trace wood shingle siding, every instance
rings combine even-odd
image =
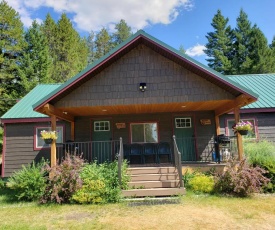
[[[160,103],[183,102],[191,101],[196,102],[202,101],[217,100],[233,99],[233,96],[217,86],[196,75],[177,64],[169,60],[143,45],[142,44],[125,55],[120,59],[85,83],[68,95],[63,98],[55,104],[55,107],[71,107],[115,105],[148,104]],[[145,93],[141,93],[138,89],[140,82],[147,82],[147,89]]]

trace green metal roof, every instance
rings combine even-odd
[[[232,80],[242,85],[247,88],[251,89],[251,90],[259,95],[259,97],[257,101],[246,106],[242,108],[245,109],[249,109],[270,108],[275,108],[275,74],[249,74],[245,75],[230,75],[226,76],[228,77]]]
[[[0,118],[3,119],[10,119],[31,118],[38,118],[49,117],[47,116],[42,114],[34,111],[32,106],[35,103],[59,87],[60,87],[61,84],[40,84],[42,85],[38,85],[33,89],[18,102],[8,111]]]
[[[168,51],[176,55],[180,56],[184,59],[193,64],[199,68],[213,75],[221,81],[229,85],[230,87],[235,88],[241,92],[243,92],[257,99],[258,95],[251,90],[243,86],[232,80],[224,75],[217,72],[211,68],[197,61],[185,54],[150,35],[146,33],[142,30],[140,30],[119,45],[117,46],[108,53],[90,65],[78,74],[67,81],[61,86],[42,98],[33,105],[33,108],[36,109],[43,105],[56,96],[62,91],[62,92],[72,85],[84,75],[89,71],[94,68],[99,64],[107,59],[125,46],[132,41],[141,36],[145,37],[153,43],[155,43]]]

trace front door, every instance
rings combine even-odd
[[[111,121],[109,120],[102,120],[98,121],[93,121],[92,134],[92,161],[97,160],[98,163],[102,163],[106,161],[112,161],[113,157],[112,150],[112,136]]]
[[[181,155],[182,161],[196,161],[195,150],[194,127],[192,117],[176,117],[174,123],[174,130],[179,151],[181,152]]]

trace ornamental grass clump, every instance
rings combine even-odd
[[[243,130],[252,131],[253,127],[252,123],[248,121],[241,121],[243,120],[240,121],[234,125],[232,127],[233,131],[236,132]]]
[[[56,140],[58,137],[58,135],[56,131],[49,131],[43,130],[39,133],[41,134],[41,138],[44,139],[51,139]]]

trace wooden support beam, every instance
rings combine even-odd
[[[71,140],[74,141],[75,137],[75,122],[71,122]]]
[[[68,114],[63,113],[62,111],[56,108],[52,105],[51,104],[48,104],[44,105],[44,106],[42,110],[43,113],[48,115],[50,116],[55,115],[57,118],[71,122],[74,122],[74,117]]]
[[[220,125],[219,116],[215,116],[216,132],[216,135],[220,135]]]
[[[230,112],[234,110],[234,108],[238,107],[239,108],[252,102],[251,99],[246,96],[246,95],[243,94],[239,96],[234,100],[222,106],[215,110],[215,115],[218,116],[219,116],[226,113]]]
[[[54,167],[56,164],[56,140],[53,140],[53,141],[51,145],[51,167]],[[56,117],[55,115],[51,115],[51,127],[52,131],[56,131]]]
[[[237,132],[237,144],[238,152],[239,160],[243,160],[244,151],[243,150],[243,140],[241,135],[239,135],[241,134]],[[234,111],[235,123],[239,122],[240,118],[240,113],[239,108],[235,108]]]

